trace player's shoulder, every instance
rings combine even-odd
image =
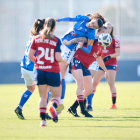
[[[114,42],[119,42],[119,39],[118,38],[114,36],[112,39]]]
[[[60,42],[61,44],[61,42],[60,38],[54,35],[54,36],[53,40],[57,42]]]

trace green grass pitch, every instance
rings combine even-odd
[[[82,116],[80,118],[76,118],[67,112],[67,108],[71,105],[76,98],[76,83],[68,84],[67,82],[66,89],[66,93],[64,102],[65,108],[61,114],[59,115],[59,119],[58,123],[53,123],[52,119],[47,121],[47,127],[39,127],[40,121],[38,110],[38,96],[39,98],[37,87],[35,91],[23,108],[23,114],[26,120],[19,120],[14,112],[15,108],[18,104],[20,98],[25,89],[25,85],[21,84],[5,85],[0,85],[0,140],[140,140],[140,82],[116,82],[117,94],[117,110],[111,110],[107,109],[111,106],[111,102],[110,91],[107,82],[101,82],[98,87],[93,99],[93,107],[94,111],[90,113],[95,117],[91,119],[85,118],[81,114],[78,108],[78,114]]]

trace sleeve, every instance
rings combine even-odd
[[[89,54],[91,52],[92,46],[91,45],[87,45],[87,47],[82,46],[81,50],[86,53]]]
[[[77,14],[76,19],[77,22],[85,20],[88,21],[90,19],[86,16],[78,15]]]
[[[32,48],[30,49],[36,50],[37,49],[35,43],[35,39],[33,39],[33,40],[30,47]]]
[[[114,44],[115,48],[120,48],[120,44],[119,40],[115,37],[114,36],[115,43]]]
[[[59,22],[63,21],[68,22],[76,22],[76,18],[64,17],[66,18],[59,18],[58,21]]]
[[[61,52],[61,46],[62,44],[59,38],[56,39],[58,40],[57,45],[55,51],[56,52]]]
[[[88,33],[88,40],[95,40],[95,31],[97,30],[94,29]]]

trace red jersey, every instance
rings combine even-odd
[[[120,48],[120,44],[119,40],[115,37],[113,37],[112,42],[109,47],[103,47],[102,52],[101,58],[102,57],[103,58],[108,55],[116,53],[115,52],[115,48]],[[110,58],[110,59],[103,63],[105,63],[105,65],[117,65],[117,59],[115,58]]]
[[[56,61],[55,56],[55,52],[61,52],[60,48],[61,44],[61,43],[60,39],[54,36],[54,38],[52,39],[45,38],[44,41],[41,39],[41,35],[36,36],[33,40],[32,45],[31,43],[31,48],[37,51],[37,53],[35,63],[35,68],[43,71],[50,72],[58,73],[60,72],[59,63]]]
[[[88,54],[84,52],[80,49],[78,49],[74,55],[74,59],[75,58],[78,60],[88,69],[91,64],[96,60],[98,56],[101,56],[102,48],[103,47],[99,45],[98,42],[95,42],[92,47],[91,52]]]

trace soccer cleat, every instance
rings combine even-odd
[[[42,127],[46,126],[46,121],[45,120],[41,120],[40,127]]]
[[[116,105],[115,104],[111,104],[113,105],[108,109],[117,109]]]
[[[51,117],[47,114],[49,113],[46,113],[46,117],[45,117],[47,120],[51,120]]]
[[[18,117],[20,119],[24,120],[25,119],[22,113],[22,110],[19,106],[14,110]]]
[[[91,117],[94,117],[85,110],[84,112],[81,112],[84,116],[85,117],[93,118]]]
[[[92,107],[91,106],[87,106],[86,110],[89,112],[89,111],[93,111]]]
[[[77,114],[77,110],[76,109],[72,109],[70,106],[67,111],[67,112],[71,113],[74,117],[81,117]]]
[[[62,104],[60,104],[56,109],[56,113],[59,115],[62,111],[64,109],[64,105]]]
[[[49,109],[50,112],[52,117],[52,119],[56,124],[58,121],[58,117],[55,109],[54,106],[50,106]]]

